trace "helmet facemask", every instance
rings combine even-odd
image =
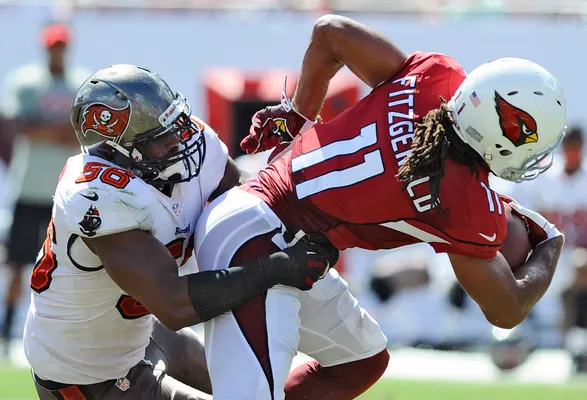
[[[131,142],[119,143],[112,141],[104,142],[114,151],[115,163],[127,169],[149,184],[158,185],[174,184],[188,181],[198,175],[205,156],[205,139],[202,126],[200,126],[190,118],[191,108],[181,93],[177,93],[175,99],[169,107],[159,118],[161,128],[149,131],[136,136]],[[99,146],[101,151],[105,150],[103,146]]]
[[[508,167],[510,168],[504,168],[498,176],[503,179],[517,183],[534,180],[541,174],[547,171],[553,164],[554,159],[553,152],[559,145],[562,141],[564,137],[564,131],[559,137],[559,138],[554,144],[530,157],[524,162],[520,168]]]

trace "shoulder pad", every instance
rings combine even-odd
[[[62,213],[67,226],[73,232],[81,236],[90,237],[101,236],[135,229],[148,230],[152,229],[152,219],[151,210],[153,202],[152,189],[141,180],[134,177],[128,171],[91,157],[72,157],[63,173],[56,192],[55,199],[56,213]]]

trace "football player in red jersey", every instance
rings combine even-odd
[[[198,223],[196,256],[200,265],[227,266],[294,243],[299,237],[321,235],[337,248],[388,249],[426,241],[438,252],[448,253],[458,280],[494,325],[509,328],[520,323],[549,286],[565,237],[542,216],[498,195],[489,186],[488,173],[516,182],[533,179],[552,164],[551,153],[565,135],[565,97],[556,79],[541,66],[523,59],[501,59],[482,65],[467,75],[457,61],[445,54],[417,52],[408,56],[380,34],[348,18],[327,15],[316,22],[293,100],[283,94],[281,103],[254,114],[250,135],[242,141],[242,147],[252,153],[280,145],[270,165],[254,180],[223,195],[209,206]],[[388,362],[385,339],[378,325],[357,303],[338,274],[332,269],[310,292],[276,286],[246,305],[206,323],[207,357],[215,399],[351,399],[361,394],[383,374]],[[331,78],[345,65],[374,90],[330,122],[315,124]],[[514,271],[499,251],[507,233],[504,201],[526,221],[533,251],[526,263]],[[291,360],[298,349],[315,359],[299,367],[288,376]]]

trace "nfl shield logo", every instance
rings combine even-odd
[[[118,379],[115,385],[118,388],[122,391],[124,392],[127,391],[130,387],[130,381],[125,377]]]
[[[178,217],[181,211],[179,204],[180,203],[175,203],[172,205],[172,209],[175,215]]]

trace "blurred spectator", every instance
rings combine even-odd
[[[452,344],[456,326],[450,304],[446,299],[446,290],[432,281],[436,278],[434,271],[438,269],[440,260],[431,248],[425,244],[417,244],[405,248],[374,252],[360,251],[352,249],[347,260],[349,284],[354,283],[351,288],[359,300],[374,316],[388,338],[389,346],[424,346],[430,348],[444,349]],[[368,275],[363,278],[365,289],[357,288],[357,276],[361,271]]]
[[[8,122],[3,117],[0,113],[0,163],[5,166],[9,163],[12,153],[12,136],[8,134],[7,130],[8,128]]]
[[[403,291],[428,285],[431,281],[428,272],[428,264],[429,258],[427,253],[419,253],[411,257],[405,262],[398,262],[396,255],[377,260],[373,270],[370,285],[371,288],[381,302],[386,302],[395,294]]]
[[[14,146],[9,171],[9,178],[12,182],[16,201],[13,214],[13,221],[7,244],[7,263],[13,272],[5,304],[5,311],[2,335],[6,340],[10,339],[15,308],[21,294],[21,277],[23,267],[33,262],[42,244],[51,215],[53,195],[59,175],[68,157],[79,152],[79,146],[69,120],[69,111],[75,93],[83,81],[90,75],[89,71],[76,67],[66,66],[66,55],[71,36],[70,28],[60,23],[51,23],[42,30],[40,38],[48,56],[44,63],[25,65],[8,74],[5,80],[1,111],[8,124],[7,129],[13,137]]]
[[[573,283],[562,294],[565,313],[563,324],[563,329],[565,333],[565,344],[573,357],[577,371],[582,372],[587,372],[587,249],[578,247],[571,254],[570,261],[571,267],[575,270],[576,274]]]
[[[587,201],[584,190],[587,183],[587,175],[583,165],[583,155],[584,135],[582,129],[575,126],[569,130],[562,143],[562,149],[564,156],[564,163],[562,167],[562,171],[558,171],[559,185],[567,188],[569,196],[566,202],[567,206],[553,200],[552,205],[545,210],[547,218],[559,227],[566,235],[565,245],[587,247]],[[558,192],[558,196],[566,194],[563,192]]]
[[[500,187],[521,203],[541,213],[561,230],[565,232],[566,238],[565,246],[572,247],[578,246],[587,247],[587,198],[584,194],[584,190],[587,184],[587,177],[583,162],[583,153],[584,137],[583,130],[579,127],[570,127],[561,145],[562,160],[558,158],[551,169],[534,181],[518,185],[512,185]]]
[[[511,196],[525,206],[539,212],[566,234],[565,245],[552,283],[545,295],[537,304],[531,314],[536,328],[531,330],[536,336],[535,340],[540,347],[554,347],[563,345],[563,335],[560,327],[562,323],[563,307],[561,293],[575,280],[575,271],[571,266],[570,256],[574,248],[587,246],[587,197],[584,192],[587,185],[587,174],[583,160],[584,132],[579,126],[570,127],[561,145],[561,151],[550,170],[531,182],[507,185],[496,181],[495,187],[497,191]]]

